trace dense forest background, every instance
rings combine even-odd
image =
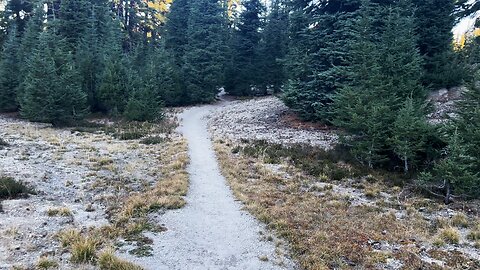
[[[103,113],[136,121],[153,121],[163,118],[163,106],[177,106],[212,102],[222,86],[230,95],[253,96],[279,93],[286,104],[306,120],[323,122],[345,132],[342,142],[356,160],[369,167],[382,167],[414,175],[423,170],[418,178],[431,191],[446,194],[447,202],[453,194],[469,198],[479,196],[480,146],[480,90],[479,83],[480,39],[471,36],[463,47],[455,47],[451,30],[458,20],[480,10],[478,2],[446,0],[271,0],[266,7],[260,0],[246,0],[239,2],[228,0],[129,0],[9,0],[2,15],[0,40],[3,47],[0,63],[0,112],[18,112],[26,119],[60,125],[73,123],[92,113]],[[464,99],[458,106],[457,116],[446,124],[431,126],[425,116],[432,110],[427,101],[429,90],[468,85]]]

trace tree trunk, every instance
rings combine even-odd
[[[404,160],[404,173],[407,174],[409,169],[408,168],[408,159],[405,155]]]
[[[450,200],[451,194],[451,187],[449,181],[445,181],[445,196],[444,200],[445,204],[448,204],[452,201]]]

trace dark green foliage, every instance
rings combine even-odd
[[[0,200],[3,199],[11,199],[16,198],[23,195],[23,196],[27,195],[33,191],[27,187],[22,183],[21,183],[10,177],[8,177],[0,176]]]
[[[59,18],[54,22],[58,30],[58,34],[64,37],[73,50],[75,49],[77,44],[87,29],[91,25],[89,24],[91,16],[90,14],[93,10],[93,6],[90,1],[84,0],[62,0],[60,3]]]
[[[259,46],[261,37],[260,30],[262,25],[260,16],[264,8],[259,0],[246,0],[242,2],[244,9],[240,16],[239,22],[237,26],[238,30],[234,30],[233,39],[231,51],[233,52],[233,58],[231,62],[232,67],[229,75],[226,79],[230,81],[226,83],[226,91],[232,95],[245,96],[255,94],[264,93],[266,89],[259,89],[259,84],[261,72],[261,65],[260,50]]]
[[[463,69],[453,50],[453,36],[451,32],[454,25],[455,19],[453,14],[455,9],[455,0],[412,0],[416,8],[415,13],[418,37],[418,46],[425,59],[425,75],[423,79],[424,84],[436,87],[446,87],[457,86],[461,83],[463,73],[457,71]]]
[[[418,160],[418,154],[425,150],[428,135],[431,133],[431,129],[427,124],[424,113],[425,110],[420,105],[415,103],[412,98],[407,98],[402,108],[398,112],[392,128],[392,136],[389,143],[392,147],[393,152],[404,162],[404,172],[408,173],[411,166],[415,164]]]
[[[271,10],[267,18],[265,29],[262,34],[262,42],[260,46],[262,78],[260,81],[262,85],[259,87],[274,93],[279,92],[286,79],[283,63],[285,59],[288,47],[288,10],[286,5],[286,1],[280,0],[276,0],[272,2]]]
[[[226,25],[226,21],[224,9],[218,0],[196,0],[191,3],[187,32],[188,36],[188,42],[186,49],[184,71],[189,103],[208,102],[212,101],[217,93],[223,82],[223,72],[225,60],[226,44],[225,45]]]
[[[170,11],[167,17],[167,23],[165,29],[165,48],[171,51],[175,64],[180,68],[182,67],[184,60],[185,53],[186,47],[188,43],[188,36],[187,34],[190,9],[189,0],[174,0],[170,8]]]
[[[135,82],[130,70],[128,61],[122,53],[118,52],[119,53],[114,53],[107,58],[105,62],[105,67],[101,79],[101,83],[98,92],[98,100],[99,98],[101,108],[113,115],[116,116],[123,113],[127,104],[127,102],[131,92],[135,91]]]
[[[454,124],[457,129],[459,135],[464,141],[467,154],[472,157],[476,157],[472,165],[475,171],[480,171],[480,99],[480,86],[479,84],[480,72],[477,72],[474,82],[472,82],[468,89],[463,95],[463,100],[457,103],[457,116],[454,120]]]
[[[432,172],[423,173],[419,179],[421,185],[425,187],[430,191],[439,195],[443,195],[447,204],[451,201],[451,196],[458,196],[470,198],[477,197],[480,195],[480,177],[474,167],[475,157],[468,155],[465,145],[465,142],[460,138],[459,134],[455,131],[450,140],[448,146],[445,150],[445,157],[435,164]],[[438,194],[438,191],[443,193]]]
[[[344,143],[350,147],[353,155],[361,162],[371,167],[386,160],[391,150],[403,160],[405,172],[409,166],[406,161],[415,157],[417,153],[423,151],[423,139],[416,131],[425,131],[427,126],[422,105],[425,99],[425,92],[421,84],[421,60],[415,45],[413,17],[407,15],[409,8],[407,3],[400,1],[397,6],[384,8],[375,4],[364,2],[357,20],[354,33],[356,40],[350,46],[350,62],[349,81],[340,88],[334,100],[334,124],[345,129],[349,133],[344,139]],[[380,20],[384,20],[382,32],[378,33],[378,24]]]
[[[16,111],[18,108],[17,98],[16,94],[21,81],[21,76],[19,72],[18,49],[20,44],[18,34],[16,28],[12,28],[5,43],[1,54],[0,65],[0,112],[7,112]]]
[[[162,102],[157,94],[155,90],[154,85],[145,85],[131,95],[126,106],[125,110],[124,115],[127,120],[136,121],[157,121],[163,119],[163,107]]]
[[[74,66],[73,59],[71,53],[67,50],[67,46],[64,40],[50,30],[47,30],[40,35],[38,45],[29,59],[29,64],[27,72],[25,76],[25,91],[21,98],[21,115],[31,121],[46,122],[56,125],[68,124],[83,117],[86,112],[86,95],[82,92],[77,71]]]
[[[329,115],[329,106],[332,101],[332,97],[339,84],[344,81],[347,63],[346,56],[348,49],[347,44],[353,40],[351,26],[351,22],[355,18],[360,2],[355,0],[347,1],[320,1],[318,7],[307,6],[303,1],[298,1],[291,16],[289,35],[291,36],[288,55],[286,59],[286,69],[289,80],[286,86],[283,98],[286,104],[307,120],[319,120],[328,123]]]
[[[250,156],[262,158],[267,163],[277,164],[287,160],[293,162],[296,167],[300,168],[310,175],[317,177],[328,177],[329,180],[341,180],[345,178],[359,176],[363,174],[363,170],[360,168],[342,166],[341,164],[351,161],[349,156],[345,156],[343,149],[336,149],[329,151],[325,151],[321,149],[303,145],[296,145],[286,146],[278,144],[270,144],[264,141],[254,141],[243,145],[239,145],[231,150],[235,153],[241,153]]]

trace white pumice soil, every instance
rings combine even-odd
[[[121,255],[147,269],[169,270],[218,269],[260,270],[279,269],[294,269],[294,264],[287,258],[282,256],[283,252],[275,244],[275,238],[271,241],[262,240],[269,232],[256,220],[248,213],[242,209],[242,204],[235,200],[223,176],[221,175],[207,128],[207,122],[205,117],[219,105],[189,108],[181,115],[182,123],[180,130],[188,141],[190,161],[188,171],[190,175],[190,188],[186,199],[188,204],[182,209],[167,212],[158,218],[159,222],[165,225],[168,230],[154,237],[154,245],[153,256],[149,257],[137,258],[125,254]]]

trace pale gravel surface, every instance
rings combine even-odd
[[[153,257],[137,258],[125,254],[121,255],[148,269],[168,270],[179,269],[185,270],[230,269],[248,270],[293,269],[293,263],[287,258],[281,256],[275,246],[275,241],[264,241],[262,235],[268,234],[264,227],[248,213],[242,209],[242,204],[234,199],[231,191],[228,187],[225,178],[221,175],[207,128],[205,117],[217,106],[204,106],[187,109],[182,115],[183,126],[180,128],[188,142],[189,146],[190,163],[188,170],[190,177],[190,189],[186,198],[187,204],[184,208],[167,212],[158,218],[159,222],[165,225],[169,230],[154,237],[154,253]]]
[[[74,132],[69,129],[55,129],[45,124],[31,123],[21,120],[0,115],[0,137],[10,144],[0,150],[0,175],[12,177],[25,183],[36,191],[37,195],[32,195],[27,198],[1,201],[4,211],[0,213],[0,269],[10,269],[14,266],[25,267],[20,269],[33,269],[40,256],[48,256],[59,263],[59,269],[90,269],[94,266],[74,265],[70,263],[70,254],[62,248],[56,236],[58,232],[67,228],[75,228],[84,231],[88,228],[110,224],[106,217],[106,210],[110,202],[115,202],[114,198],[119,198],[129,191],[136,190],[147,183],[154,183],[158,176],[159,166],[158,158],[162,153],[163,145],[142,145],[135,141],[121,141],[101,132],[95,134]],[[72,217],[48,216],[47,210],[66,206],[71,211]],[[108,166],[99,167],[100,161],[107,161]],[[118,184],[126,190],[117,189]]]
[[[215,137],[226,137],[232,140],[248,139],[251,140],[265,140],[271,143],[286,144],[294,144],[298,143],[321,147],[325,149],[329,149],[336,144],[338,137],[335,133],[330,131],[298,129],[285,126],[279,119],[288,109],[278,97],[268,97],[243,101],[236,101],[228,103],[228,106],[221,106],[214,110],[209,119],[209,126],[211,131]]]

